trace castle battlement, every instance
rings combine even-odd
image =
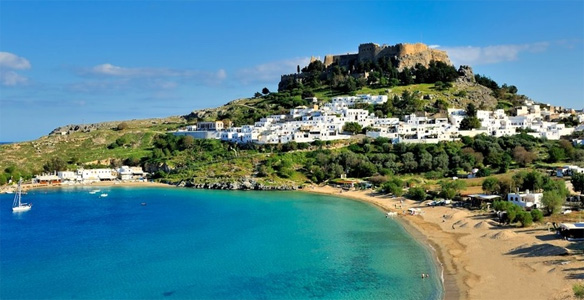
[[[365,43],[359,45],[357,53],[350,53],[338,55],[326,55],[323,63],[327,67],[335,63],[342,67],[349,67],[359,62],[371,61],[375,61],[381,58],[386,58],[391,59],[397,62],[397,68],[400,70],[407,67],[413,67],[419,63],[427,67],[432,60],[444,62],[448,64],[452,64],[449,59],[445,51],[433,49],[422,43],[411,44],[405,43],[400,43],[393,45],[381,45],[374,43]]]

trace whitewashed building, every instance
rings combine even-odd
[[[541,201],[543,197],[543,193],[531,193],[527,189],[525,193],[509,193],[507,196],[507,201],[517,205],[525,209],[539,209],[543,207],[542,203]]]

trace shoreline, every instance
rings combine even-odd
[[[141,181],[97,181],[95,182],[84,183],[66,184],[34,184],[26,183],[22,184],[22,191],[25,192],[30,190],[43,189],[53,189],[71,187],[108,187],[115,186],[126,187],[130,186],[151,187],[158,187],[171,188],[176,186],[164,183],[157,182]],[[5,186],[0,188],[0,193],[9,194],[13,194],[16,190],[16,185],[9,186]]]
[[[384,212],[398,212],[398,222],[412,237],[429,250],[434,261],[442,271],[442,299],[553,299],[576,299],[571,288],[575,283],[584,284],[584,264],[581,255],[573,254],[582,252],[582,244],[559,239],[542,224],[536,224],[529,228],[501,227],[487,215],[464,209],[443,206],[429,207],[420,202],[401,197],[395,198],[369,190],[361,191],[346,191],[328,186],[308,186],[296,191],[334,196],[368,203],[377,207]],[[164,183],[150,182],[101,182],[90,184],[29,186],[27,189],[57,188],[71,186],[91,187],[108,186],[131,186],[172,188],[177,186]],[[421,209],[421,215],[410,216],[403,213],[409,208]]]
[[[434,251],[436,260],[440,262],[443,272],[443,299],[553,299],[575,299],[571,286],[576,283],[584,284],[584,261],[581,256],[567,250],[577,248],[578,243],[558,239],[553,231],[549,231],[544,224],[536,224],[530,228],[502,227],[488,215],[479,212],[444,206],[429,207],[420,202],[401,197],[395,198],[369,191],[345,191],[328,186],[310,186],[301,191],[334,196],[370,203],[380,208],[385,212],[398,212],[398,221],[415,238],[422,239],[421,243]],[[421,209],[421,214],[414,216],[402,214],[409,208]]]
[[[350,191],[336,192],[340,189],[327,186],[312,186],[298,191],[316,194],[321,194],[340,197],[351,200],[358,201],[374,205],[383,212],[398,212],[398,216],[393,217],[404,230],[423,247],[428,251],[434,264],[441,277],[442,287],[441,299],[466,299],[461,296],[462,289],[454,276],[448,275],[446,273],[444,258],[441,248],[422,231],[418,228],[409,222],[409,220],[395,208],[391,208],[391,205],[386,205],[378,201],[372,201],[372,199],[381,199],[375,196],[385,196],[369,191]],[[405,200],[405,198],[392,198],[395,199],[401,199]]]

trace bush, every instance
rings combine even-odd
[[[116,129],[120,131],[123,130],[127,129],[129,127],[127,123],[126,122],[122,122],[118,124]]]
[[[439,171],[429,171],[424,174],[424,177],[427,179],[439,179],[444,178],[444,173]]]
[[[542,220],[543,216],[543,215],[542,211],[538,210],[539,209],[535,209],[531,211],[531,216],[534,222],[538,222]]]
[[[487,168],[481,168],[476,174],[477,177],[486,177],[491,175],[491,170]]]
[[[517,216],[518,221],[521,223],[522,227],[528,227],[532,225],[533,221],[532,217],[530,213],[525,211],[521,211]]]
[[[573,288],[574,296],[580,299],[583,299],[584,297],[584,285],[582,284],[576,284],[572,286],[574,287]]]
[[[411,199],[418,200],[420,201],[425,200],[427,195],[426,194],[425,190],[421,187],[412,187],[414,188],[410,188],[408,194]]]

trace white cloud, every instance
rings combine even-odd
[[[70,85],[69,88],[74,91],[83,92],[138,90],[145,88],[153,90],[169,90],[177,88],[181,84],[198,84],[214,86],[220,84],[227,78],[227,72],[222,69],[215,71],[206,71],[187,69],[153,68],[143,67],[127,67],[117,66],[109,63],[105,63],[91,67],[77,69],[76,73],[87,80]]]
[[[508,61],[513,61],[518,59],[520,53],[525,52],[533,53],[546,51],[549,46],[549,42],[539,42],[539,43],[508,45],[497,45],[482,47],[471,46],[455,47],[440,47],[441,50],[446,50],[450,58],[455,65],[471,65],[491,64]]]
[[[298,66],[303,67],[308,65],[311,58],[305,57],[303,58],[297,58],[266,63],[254,66],[255,67],[241,69],[236,72],[236,77],[242,84],[259,83],[270,83],[279,81],[281,75],[286,74],[295,73]]]
[[[84,76],[96,76],[117,77],[136,78],[145,77],[154,78],[169,78],[171,77],[189,79],[209,79],[213,81],[219,81],[227,78],[227,74],[225,70],[221,69],[215,72],[187,69],[183,70],[179,69],[159,68],[130,68],[113,65],[109,63],[99,65],[89,68],[84,68],[79,71],[78,74]]]
[[[28,83],[28,78],[20,75],[13,71],[8,71],[0,70],[0,84],[1,84],[5,86],[12,86],[23,85]]]
[[[27,59],[18,56],[12,53],[6,52],[0,52],[0,84],[4,86],[14,86],[23,85],[28,83],[28,78],[19,74],[12,70],[24,70],[32,68],[30,63]]]
[[[22,57],[20,57],[12,53],[6,52],[0,52],[0,68],[14,69],[19,70],[30,69],[31,67],[30,62],[26,59]]]

